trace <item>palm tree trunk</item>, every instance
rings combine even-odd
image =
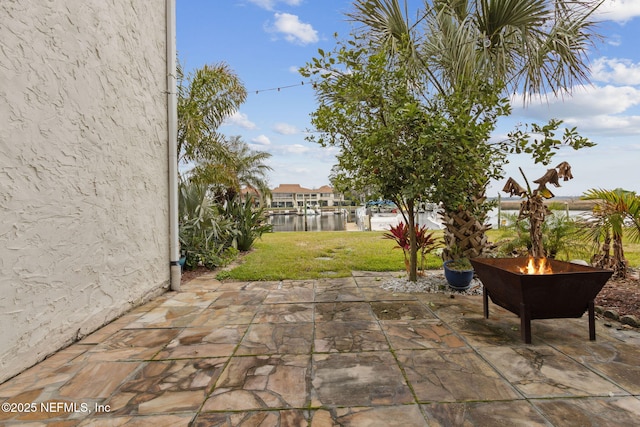
[[[624,250],[622,244],[622,236],[614,233],[613,239],[608,231],[598,254],[594,255],[592,259],[592,265],[599,268],[610,269],[614,272],[614,277],[619,278],[626,278],[627,274],[627,262],[624,256]],[[611,255],[611,249],[613,249],[613,255]]]
[[[613,254],[612,267],[614,271],[614,276],[620,278],[626,278],[627,274],[627,262],[624,255],[624,250],[622,244],[622,235],[614,234],[613,243]]]
[[[443,260],[455,259],[463,257],[472,258],[481,256],[488,246],[488,239],[485,233],[490,227],[486,222],[486,214],[478,216],[473,211],[483,212],[483,209],[469,209],[451,210],[446,207],[442,215],[445,228],[444,234],[445,246],[443,253]],[[473,199],[472,206],[479,207],[485,202],[486,198],[483,191]]]
[[[599,249],[599,253],[594,255],[591,260],[592,265],[596,267],[601,268],[607,269],[611,267],[610,250],[610,246],[611,238],[609,233],[607,232],[605,236],[604,241],[602,245]]]

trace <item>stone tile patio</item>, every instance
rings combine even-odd
[[[221,283],[212,276],[202,276],[186,284],[180,293],[168,293],[131,312],[1,385],[0,402],[6,403],[0,413],[0,425],[73,427],[77,426],[386,426],[634,426],[640,417],[640,333],[597,325],[597,341],[589,342],[587,319],[533,320],[532,325],[533,344],[521,343],[518,317],[492,304],[490,320],[482,318],[482,297],[392,293],[379,288],[385,274],[355,272],[351,278],[304,281]]]

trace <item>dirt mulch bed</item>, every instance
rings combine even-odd
[[[639,270],[630,271],[626,279],[610,279],[598,295],[594,303],[606,309],[615,310],[620,316],[627,315],[632,315],[640,320],[640,289]]]
[[[182,271],[181,280],[181,284],[185,284],[185,283],[206,273],[210,272],[212,271],[205,267],[197,267],[196,269],[190,270],[184,270]]]

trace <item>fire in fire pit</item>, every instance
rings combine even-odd
[[[532,275],[533,274],[539,275],[548,274],[552,274],[553,272],[552,268],[550,263],[548,263],[546,258],[537,258],[529,257],[528,264],[524,267],[518,267],[520,273]]]
[[[614,272],[597,268],[548,259],[544,261],[545,266],[541,268],[542,259],[537,260],[524,258],[475,258],[470,261],[484,286],[484,317],[489,317],[488,302],[489,298],[496,304],[519,316],[521,323],[521,337],[527,343],[531,343],[531,333],[530,320],[535,319],[568,318],[580,318],[587,310],[589,314],[589,338],[595,341],[595,326],[594,299]]]

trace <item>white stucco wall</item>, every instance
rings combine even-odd
[[[96,329],[169,285],[167,106],[166,99],[166,37],[165,0],[1,0],[0,5],[0,383],[82,335]]]

